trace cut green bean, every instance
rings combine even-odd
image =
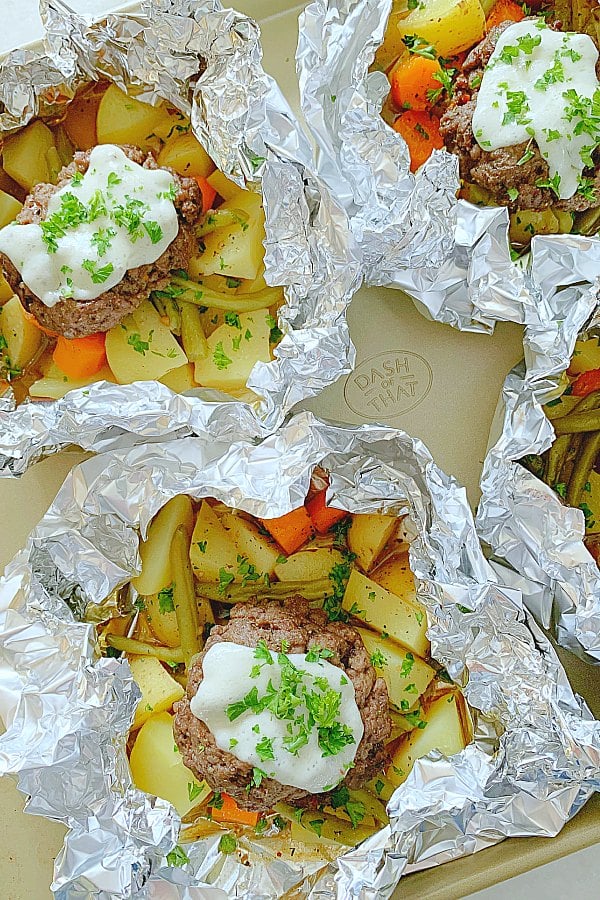
[[[556,435],[567,434],[571,434],[596,431],[600,430],[600,411],[596,410],[591,410],[580,412],[574,412],[553,422]]]
[[[560,473],[568,451],[570,443],[570,435],[566,434],[556,438],[548,453],[546,472],[544,480],[551,488],[558,482]]]
[[[181,647],[174,648],[150,644],[139,640],[122,636],[115,634],[109,634],[105,636],[106,642],[109,646],[117,650],[134,655],[147,656],[151,656],[165,662],[180,664],[184,661],[183,653]]]
[[[592,235],[597,234],[600,229],[600,207],[594,207],[577,216],[577,233],[584,235]]]
[[[571,411],[572,413],[578,413],[591,410],[595,410],[600,408],[600,390],[596,390],[591,392],[581,399]]]
[[[192,304],[187,303],[183,303],[181,307],[181,337],[184,351],[191,362],[195,362],[206,358],[209,354],[209,349],[202,323],[201,314],[198,308]]]
[[[581,495],[585,486],[588,481],[597,456],[600,451],[600,432],[593,434],[589,434],[585,437],[580,451],[574,465],[567,489],[566,498],[568,504],[577,507],[581,501]]]
[[[194,582],[189,555],[190,537],[186,528],[181,525],[176,528],[172,541],[170,552],[171,571],[173,578],[173,599],[181,643],[181,647],[185,664],[189,667],[191,660],[201,649],[196,600],[194,588]]]
[[[559,474],[558,479],[558,483],[565,485],[565,489],[571,477],[573,470],[581,445],[582,441],[585,437],[585,433],[571,434],[570,439],[569,447]]]
[[[247,294],[234,294],[221,292],[205,287],[202,283],[184,279],[179,277],[173,277],[171,285],[175,290],[177,300],[205,307],[241,313],[255,311],[259,309],[271,307],[283,299],[282,288],[278,287],[271,288]]]
[[[245,585],[232,583],[223,588],[219,585],[212,583],[196,583],[196,593],[200,598],[229,603],[243,602],[254,598],[263,599],[280,599],[299,594],[309,601],[323,599],[325,595],[332,592],[332,584],[328,577],[312,581],[297,581],[274,582],[268,585],[263,582],[255,582]]]
[[[195,232],[198,237],[204,236],[220,228],[236,224],[240,225],[243,229],[248,224],[249,215],[240,209],[217,209],[209,212],[201,225],[197,226]]]

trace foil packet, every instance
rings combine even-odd
[[[383,71],[368,71],[384,38],[392,0],[315,0],[301,13],[297,63],[303,113],[318,146],[318,172],[346,209],[362,253],[365,282],[371,285],[398,288],[407,293],[426,316],[465,331],[491,332],[497,320],[535,325],[538,315],[537,304],[544,285],[536,279],[536,266],[531,256],[512,262],[508,235],[509,215],[504,207],[481,208],[456,197],[460,186],[457,157],[444,150],[436,150],[415,175],[410,172],[409,152],[404,139],[385,123],[380,113],[390,85]],[[567,235],[550,237],[557,262],[562,251],[565,261],[555,272],[558,284],[568,273],[570,254],[588,251],[597,259],[600,254],[600,240]]]
[[[145,0],[136,14],[112,14],[100,21],[91,21],[72,12],[61,0],[42,0],[42,15],[46,31],[43,49],[14,51],[0,62],[0,129],[6,134],[27,123],[34,115],[60,115],[83,83],[106,78],[124,89],[132,87],[145,102],[156,103],[165,99],[191,117],[193,131],[222,171],[241,186],[260,179],[266,218],[265,265],[268,284],[284,286],[286,302],[279,312],[279,326],[283,333],[271,363],[256,363],[246,386],[258,396],[254,402],[242,402],[213,390],[197,389],[180,396],[156,381],[119,385],[102,382],[70,392],[60,401],[15,403],[10,391],[0,399],[0,475],[20,475],[36,460],[73,443],[92,452],[188,434],[261,438],[275,430],[295,403],[314,395],[353,367],[355,355],[344,313],[360,281],[359,257],[346,215],[313,170],[311,147],[276,84],[262,69],[259,28],[250,18],[223,8],[217,0]]]
[[[495,421],[500,433],[495,435],[485,461],[481,484],[482,494],[476,522],[480,537],[490,546],[497,560],[504,563],[497,571],[503,582],[521,589],[525,603],[544,628],[551,630],[559,643],[591,663],[600,664],[600,570],[583,544],[585,518],[582,510],[565,505],[551,489],[518,462],[526,455],[543,453],[554,442],[554,428],[541,407],[558,395],[561,376],[569,366],[578,334],[586,325],[600,321],[600,252],[596,241],[590,248],[580,249],[578,240],[558,242],[536,236],[533,249],[538,265],[537,279],[543,290],[544,321],[525,330],[525,360],[507,376]]]
[[[337,427],[300,412],[263,443],[212,441],[190,438],[119,450],[94,457],[73,469],[49,510],[0,581],[0,712],[8,728],[0,738],[0,774],[16,773],[20,790],[28,796],[27,812],[63,821],[69,830],[55,866],[53,890],[61,900],[88,898],[244,898],[250,900],[305,896],[329,900],[390,897],[402,875],[472,853],[510,836],[555,835],[600,784],[600,725],[572,690],[552,648],[522,606],[519,591],[501,586],[483,556],[464,490],[436,466],[423,443],[384,426]],[[407,515],[405,530],[410,536],[410,563],[428,616],[432,653],[461,687],[476,718],[475,741],[451,759],[436,753],[418,761],[407,781],[394,793],[388,806],[390,825],[330,863],[274,854],[266,841],[240,839],[243,856],[219,854],[215,835],[185,846],[189,861],[176,869],[166,861],[178,839],[180,821],[168,803],[140,792],[133,786],[124,750],[138,694],[126,661],[95,657],[93,626],[84,621],[105,617],[117,590],[139,569],[138,543],[154,513],[173,495],[209,496],[258,516],[278,516],[303,503],[316,466],[329,472],[328,503],[350,511]]]

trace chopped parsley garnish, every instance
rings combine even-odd
[[[116,172],[110,172],[107,179],[107,185],[109,188],[114,187],[122,183],[122,179],[118,176]]]
[[[211,801],[210,806],[216,809],[222,809],[224,802],[221,792],[215,791]]]
[[[242,581],[242,587],[244,587],[248,584],[262,579],[262,574],[257,572],[254,565],[249,563],[248,557],[238,555],[237,559],[238,565],[238,573],[241,577]]]
[[[82,182],[84,177],[82,173],[77,170],[72,177],[71,184],[74,188],[80,186]]]
[[[546,91],[550,85],[562,82],[564,82],[566,78],[562,61],[557,50],[554,57],[554,63],[552,67],[546,70],[543,76],[536,81],[534,86],[536,90]]]
[[[161,614],[165,614],[169,612],[174,612],[175,608],[173,598],[173,583],[169,586],[162,589],[157,596],[159,604],[159,611]]]
[[[160,225],[155,221],[145,221],[142,223],[145,230],[150,238],[152,244],[157,244],[162,240],[163,236],[163,231]]]
[[[507,191],[510,200],[514,202],[518,197],[519,195],[519,190],[515,188],[509,188]]]
[[[174,849],[169,852],[166,857],[167,865],[175,867],[181,867],[189,863],[190,861],[188,856],[180,845],[176,845]]]
[[[133,333],[128,336],[127,343],[128,345],[132,346],[135,351],[143,355],[150,349],[151,335],[150,333],[148,341],[144,341],[139,333]]]
[[[415,660],[414,661],[414,656],[411,652],[407,652],[402,664],[400,668],[399,675],[402,678],[407,678],[410,674],[413,668]]]
[[[213,355],[213,360],[217,369],[222,370],[232,364],[232,360],[227,356],[223,348],[223,342],[219,341],[216,345]]]
[[[507,109],[503,116],[502,125],[505,126],[515,122],[521,125],[525,125],[529,124],[530,120],[527,116],[530,110],[527,101],[526,94],[522,91],[514,91],[506,90],[506,103]]]
[[[234,580],[235,576],[233,572],[228,572],[225,568],[221,567],[219,570],[219,580],[218,593],[222,595],[225,594],[227,588]]]
[[[283,335],[281,330],[278,325],[277,320],[273,315],[269,314],[266,317],[267,324],[270,329],[269,342],[272,344],[278,343],[281,339]]]
[[[87,259],[82,262],[82,268],[86,270],[90,275],[91,279],[94,284],[100,284],[105,282],[114,271],[114,265],[110,262],[100,268],[98,262],[88,259]]]
[[[201,553],[206,553],[207,544],[207,540],[198,542],[197,541],[197,545]]]
[[[187,784],[188,795],[190,802],[193,802],[196,798],[202,794],[203,789],[201,785],[192,782]]]
[[[419,55],[431,60],[435,60],[437,55],[434,47],[425,40],[417,35],[403,35],[402,40],[410,53]]]
[[[258,643],[254,653],[254,658],[259,660],[270,665],[274,663],[273,657],[264,640],[260,639]]]
[[[242,283],[241,279],[239,279],[228,276],[226,279],[226,286],[231,289],[235,289],[239,287]]]
[[[92,235],[91,242],[95,247],[99,257],[104,256],[111,245],[112,239],[117,235],[113,228],[101,228]]]
[[[226,312],[224,318],[224,322],[229,326],[241,330],[241,324],[239,314],[231,312]]]
[[[558,171],[552,178],[544,179],[538,179],[536,182],[536,186],[543,188],[547,188],[553,191],[558,198],[560,194],[560,189],[561,177]]]
[[[333,657],[333,651],[327,648],[311,647],[305,656],[306,662],[318,662],[322,659],[327,659]]]
[[[370,660],[373,667],[381,669],[388,665],[388,660],[380,649],[376,649],[370,656]]]
[[[253,786],[259,788],[263,780],[267,775],[264,771],[257,767],[253,767],[252,772],[252,778],[249,786],[250,790]]]
[[[265,736],[255,745],[256,752],[262,761],[269,760],[269,759],[274,760],[275,758],[273,747],[273,743],[271,739]]]
[[[231,854],[235,852],[237,848],[237,840],[234,834],[228,833],[222,835],[219,841],[218,848],[219,851],[225,854]]]

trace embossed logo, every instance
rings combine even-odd
[[[356,413],[369,419],[382,419],[395,417],[410,411],[423,401],[429,392],[432,384],[433,374],[431,368],[425,359],[417,354],[402,349],[378,354],[362,362],[346,380],[344,394],[348,406]]]

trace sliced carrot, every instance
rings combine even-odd
[[[497,25],[505,21],[520,22],[525,18],[525,13],[521,5],[513,0],[497,0],[486,20],[486,26],[488,31]]]
[[[325,534],[339,521],[348,516],[347,512],[326,505],[326,488],[319,491],[309,500],[305,504],[307,511],[317,532],[321,534]]]
[[[211,811],[212,819],[217,822],[229,823],[256,826],[259,818],[259,813],[257,812],[240,809],[237,805],[232,797],[225,793],[221,795],[223,803],[219,808],[212,806]]]
[[[397,108],[408,110],[412,109],[421,110],[428,109],[433,104],[428,93],[441,89],[441,79],[434,76],[441,76],[441,66],[437,60],[433,60],[417,55],[402,59],[395,65],[390,74],[391,94],[392,99]]]
[[[434,149],[442,149],[444,145],[439,129],[439,122],[435,117],[425,111],[409,110],[398,117],[394,123],[393,127],[405,140],[409,149],[411,161],[411,171],[415,172],[430,156]]]
[[[572,395],[579,397],[584,397],[593,392],[600,390],[600,369],[596,368],[587,371],[580,374],[572,384]]]
[[[72,378],[83,378],[93,375],[102,369],[106,362],[105,343],[105,333],[97,333],[82,338],[68,339],[62,336],[58,337],[56,346],[53,355],[53,361],[64,374]]]
[[[209,183],[207,179],[201,176],[194,176],[202,195],[203,205],[203,213],[211,209],[217,194],[217,191]]]
[[[262,524],[287,554],[291,554],[300,548],[314,533],[313,524],[305,507],[302,506],[278,518],[261,519]]]

